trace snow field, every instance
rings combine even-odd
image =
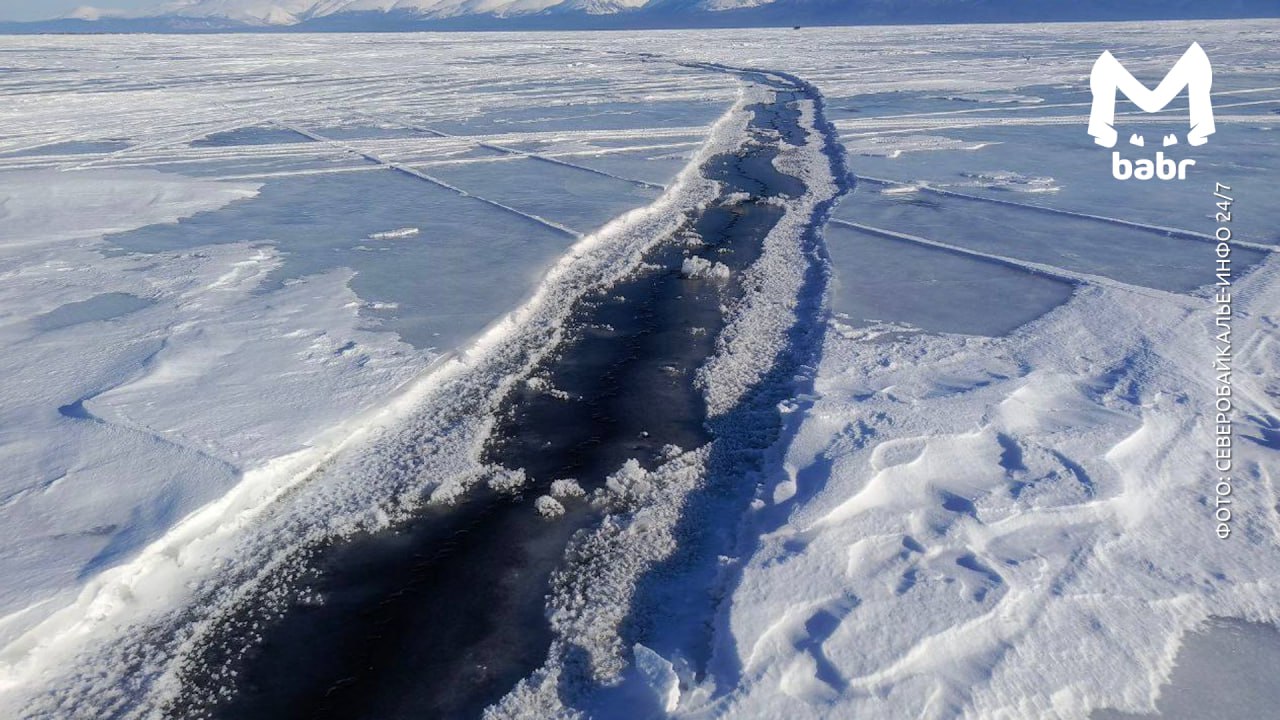
[[[876,341],[877,330],[829,335],[817,386],[819,397],[787,451],[783,474],[765,492],[764,518],[787,518],[765,537],[736,594],[730,616],[744,680],[714,711],[763,716],[828,713],[870,716],[1083,717],[1096,706],[1147,711],[1170,669],[1182,635],[1215,614],[1275,622],[1277,521],[1270,470],[1275,451],[1256,442],[1242,444],[1238,510],[1247,545],[1224,543],[1214,538],[1204,468],[1211,467],[1208,421],[1201,407],[1211,392],[1209,375],[1200,372],[1205,340],[1198,305],[1157,303],[1105,288],[1090,288],[1045,318],[1001,339],[916,335],[901,341]],[[1245,413],[1274,413],[1264,380],[1275,360],[1270,314],[1277,265],[1273,257],[1249,279],[1248,334],[1256,339],[1237,390]]]

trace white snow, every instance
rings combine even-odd
[[[803,716],[817,712],[866,717],[953,716],[1081,717],[1093,706],[1145,710],[1172,666],[1179,636],[1216,613],[1274,622],[1279,614],[1273,598],[1280,567],[1270,476],[1275,451],[1242,443],[1234,508],[1249,537],[1219,542],[1204,495],[1212,492],[1210,416],[1203,411],[1212,392],[1204,358],[1210,355],[1207,300],[1172,296],[1163,302],[1111,288],[1090,288],[1055,313],[1004,340],[916,335],[894,342],[871,342],[867,334],[828,335],[814,403],[788,447],[777,490],[761,516],[787,517],[786,523],[768,534],[744,574],[730,616],[743,683],[715,712],[752,716]],[[1269,325],[1280,297],[1275,257],[1236,292],[1248,298],[1237,333],[1252,338],[1248,358],[1237,369],[1236,399],[1246,414],[1272,412],[1267,392],[1279,356]],[[793,501],[797,486],[811,501]]]

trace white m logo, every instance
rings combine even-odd
[[[1122,93],[1146,113],[1154,113],[1162,109],[1185,87],[1188,91],[1190,130],[1187,137],[1188,144],[1195,146],[1204,144],[1215,129],[1210,93],[1212,82],[1212,67],[1206,54],[1198,43],[1193,43],[1153,92],[1133,77],[1109,51],[1104,51],[1094,64],[1090,78],[1090,86],[1093,97],[1088,133],[1095,138],[1096,143],[1108,148],[1115,147],[1118,133],[1113,127],[1117,91]]]

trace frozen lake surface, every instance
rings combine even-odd
[[[4,37],[0,97],[0,337],[7,379],[0,392],[0,715],[50,718],[68,706],[106,718],[197,707],[322,707],[317,692],[348,708],[488,708],[487,718],[642,712],[657,717],[1203,717],[1196,677],[1221,667],[1235,708],[1268,708],[1273,627],[1207,617],[1279,620],[1280,524],[1274,513],[1280,364],[1278,244],[1280,25],[1269,20],[1204,23],[591,33]],[[1206,146],[1165,148],[1198,161],[1187,182],[1119,183],[1087,132],[1089,65],[1109,48],[1145,83],[1157,81],[1193,36],[1213,58],[1217,132]],[[1223,545],[1207,523],[1212,341],[1214,183],[1233,188],[1238,534]],[[1186,135],[1185,103],[1151,116],[1119,105],[1123,153],[1153,152],[1165,134]],[[332,656],[292,668],[307,618],[321,618],[330,644],[402,669],[354,675]],[[402,602],[466,603],[470,581],[513,590],[509,599],[438,610],[452,625],[440,634]],[[236,660],[282,612],[281,632],[244,676]],[[343,615],[368,607],[402,642],[382,642]],[[432,676],[415,685],[400,657],[429,658]],[[588,498],[551,483],[579,475]],[[263,693],[275,674],[297,670],[295,681]],[[365,557],[380,577],[352,571]]]

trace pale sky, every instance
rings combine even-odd
[[[61,16],[82,5],[89,5],[104,9],[134,9],[158,4],[156,0],[0,0],[0,20],[29,20],[46,19]]]

